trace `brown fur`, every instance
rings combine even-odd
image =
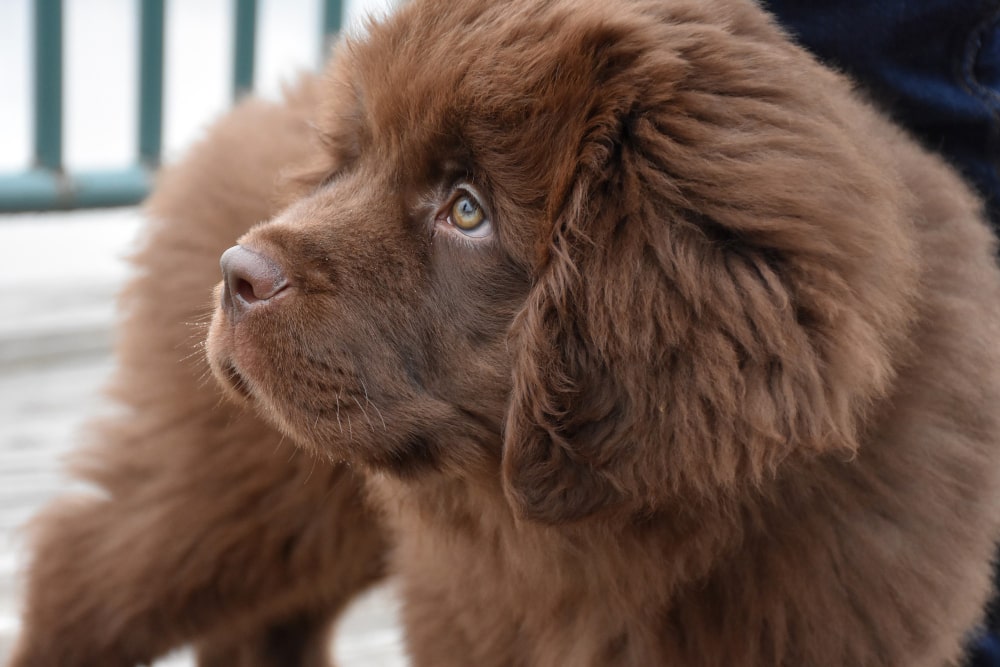
[[[342,43],[323,81],[306,81],[280,106],[251,101],[232,112],[181,166],[165,172],[148,207],[153,223],[128,291],[115,395],[124,411],[98,424],[80,469],[105,495],[60,503],[40,519],[17,666],[133,665],[186,641],[197,641],[203,665],[320,665],[328,624],[350,596],[389,570],[399,578],[409,651],[416,665],[956,666],[989,592],[990,562],[1000,519],[1000,280],[980,205],[953,173],[871,109],[845,82],[790,43],[757,7],[737,0],[528,1],[416,0],[366,38]],[[236,401],[220,401],[189,326],[211,309],[218,256],[235,238],[281,265],[292,284],[286,294],[235,319],[222,307],[215,312],[206,350],[215,375]],[[494,229],[486,241],[467,241],[441,217],[459,180],[481,192]]]

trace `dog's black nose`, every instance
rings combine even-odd
[[[272,299],[288,287],[289,283],[278,263],[265,255],[237,245],[223,252],[220,263],[224,279],[222,306],[227,309],[234,318],[240,316],[249,309]]]

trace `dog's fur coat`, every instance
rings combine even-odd
[[[341,43],[323,80],[304,80],[281,105],[249,100],[224,119],[181,165],[165,170],[147,207],[151,224],[126,294],[114,395],[122,411],[96,424],[77,470],[104,495],[58,502],[39,519],[16,667],[126,666],[195,641],[201,665],[321,665],[330,622],[354,594],[389,571],[399,579],[408,649],[416,665],[899,666],[955,666],[985,604],[1000,511],[1000,279],[979,203],[951,170],[919,147],[787,38],[757,6],[738,0],[415,0],[366,37]],[[236,241],[282,270],[290,287],[241,311],[217,307],[208,337],[209,376],[200,345],[207,311],[236,297],[219,287],[218,256]],[[467,238],[448,212],[456,194],[472,191],[490,223],[485,238]]]

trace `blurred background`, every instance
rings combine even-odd
[[[51,209],[137,200],[158,160],[149,153],[150,135],[165,162],[175,161],[232,102],[238,88],[247,86],[248,61],[255,94],[277,99],[283,83],[303,69],[317,69],[324,53],[324,27],[330,28],[328,12],[339,3],[313,0],[0,0],[0,665],[5,662],[18,630],[19,585],[26,558],[21,527],[52,496],[73,489],[60,464],[82,422],[104,408],[100,389],[111,368],[115,294],[129,274],[124,261],[142,224],[142,211],[136,207]],[[335,653],[339,666],[404,665],[391,587],[381,587],[358,602],[342,620],[336,632]],[[163,12],[162,123],[158,137],[141,127],[137,110],[142,80],[151,81],[138,46],[149,7]],[[36,30],[36,11],[57,11],[61,5],[62,41],[60,93],[54,105],[50,96],[37,103],[34,85],[38,42],[58,42],[58,27]],[[363,31],[362,17],[389,13],[394,0],[345,0],[338,13],[342,30]],[[76,186],[59,193],[53,170],[33,169],[39,165],[62,166],[67,174],[80,174]],[[256,35],[249,61],[233,54],[247,47],[235,38],[237,22]],[[190,655],[183,651],[155,664],[172,667],[191,665]],[[46,105],[61,109],[62,117],[36,118]]]

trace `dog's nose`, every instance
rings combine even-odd
[[[278,263],[266,255],[236,245],[223,253],[220,263],[224,278],[222,304],[234,317],[238,317],[251,308],[271,300],[288,287],[289,283]]]

